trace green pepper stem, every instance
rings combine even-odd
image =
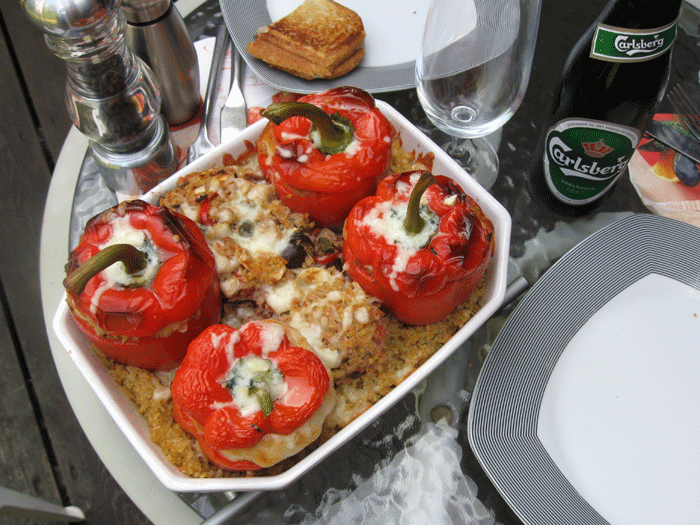
[[[103,270],[115,263],[121,261],[124,265],[128,274],[133,274],[145,268],[147,259],[146,255],[131,244],[122,243],[111,245],[105,248],[86,261],[71,273],[64,279],[63,284],[67,291],[77,294],[81,294],[89,280]]]
[[[298,102],[287,102],[273,103],[259,114],[278,125],[289,118],[296,116],[304,117],[311,121],[319,132],[321,143],[319,150],[325,154],[333,154],[343,152],[353,139],[354,128],[350,120],[337,113],[330,115],[319,107],[309,103]]]
[[[260,405],[263,412],[264,417],[266,418],[272,413],[273,409],[273,404],[271,396],[269,392],[265,388],[257,387],[252,387],[250,390],[256,397]]]
[[[426,171],[421,174],[420,178],[413,189],[409,198],[407,210],[403,223],[404,228],[408,235],[415,236],[421,232],[425,225],[425,221],[420,215],[420,201],[426,189],[435,182],[435,178],[431,173]]]

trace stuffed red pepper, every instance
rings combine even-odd
[[[67,301],[77,325],[94,345],[117,362],[148,369],[168,370],[176,367],[185,355],[188,345],[202,330],[220,319],[222,303],[214,257],[197,225],[189,219],[165,207],[155,206],[139,200],[122,203],[90,219],[77,247],[71,252],[66,269],[68,275],[64,281],[67,292]]]
[[[294,211],[305,213],[319,226],[339,229],[353,205],[365,196],[374,194],[378,182],[386,174],[391,161],[391,153],[394,131],[392,125],[376,106],[371,95],[357,88],[341,87],[305,96],[296,101],[273,104],[260,113],[271,121],[263,131],[258,141],[259,163],[268,180],[274,184],[280,201]]]
[[[434,176],[425,170],[387,176],[379,185],[376,196],[364,198],[352,210],[345,223],[344,232],[343,257],[346,271],[368,293],[379,299],[402,322],[412,325],[432,324],[444,318],[469,297],[484,274],[492,252],[493,224],[483,214],[478,205],[451,180],[443,176]]]
[[[221,324],[210,327],[200,334],[190,345],[186,356],[176,373],[171,386],[175,419],[185,431],[196,437],[203,452],[212,463],[220,468],[235,471],[251,471],[270,466],[297,453],[317,439],[325,419],[335,404],[335,392],[328,369],[296,330],[275,321],[252,321],[237,329]]]

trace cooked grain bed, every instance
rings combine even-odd
[[[326,420],[322,434],[318,441],[297,455],[269,468],[246,474],[225,471],[212,466],[200,451],[196,439],[184,432],[174,420],[168,386],[169,374],[151,372],[139,368],[122,365],[100,355],[112,378],[119,384],[147,422],[151,433],[151,440],[162,449],[164,456],[185,475],[198,478],[241,477],[248,475],[264,476],[278,474],[300,460],[335,434],[386,394],[421,365],[447,342],[474,314],[481,307],[485,292],[485,278],[480,284],[470,298],[445,319],[433,325],[415,327],[402,324],[390,316],[388,326],[388,350],[371,371],[337,386],[337,405]]]
[[[274,475],[284,471],[321,445],[388,393],[442,347],[480,308],[484,300],[486,276],[470,298],[445,319],[433,325],[416,327],[404,325],[388,314],[387,321],[387,347],[371,369],[357,377],[346,377],[336,384],[337,404],[325,422],[323,431],[319,439],[300,453],[269,468],[249,473],[228,472],[214,467],[201,452],[195,438],[183,431],[173,418],[169,384],[173,373],[156,373],[116,363],[97,351],[114,381],[120,385],[146,421],[151,433],[151,440],[160,448],[167,459],[185,475],[197,478],[241,477]],[[393,145],[392,172],[397,173],[421,168],[432,169],[432,157],[404,152],[398,138]],[[245,162],[246,172],[254,178],[249,157],[242,155],[239,162]],[[166,199],[162,203],[172,205],[182,203],[182,195],[174,201]],[[230,158],[223,161],[228,165],[235,162]]]

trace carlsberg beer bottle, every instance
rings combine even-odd
[[[613,186],[624,172],[642,136],[648,121],[652,118],[665,91],[669,76],[672,45],[675,39],[681,0],[611,0],[599,17],[576,44],[568,58],[561,76],[550,113],[543,129],[530,178],[530,188],[535,199],[556,213],[566,216],[583,216],[598,206],[611,194]]]

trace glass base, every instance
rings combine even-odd
[[[499,162],[497,154],[490,142],[483,137],[471,139],[453,139],[442,145],[443,149],[470,175],[483,187],[488,190],[494,183],[497,177],[499,169]]]

